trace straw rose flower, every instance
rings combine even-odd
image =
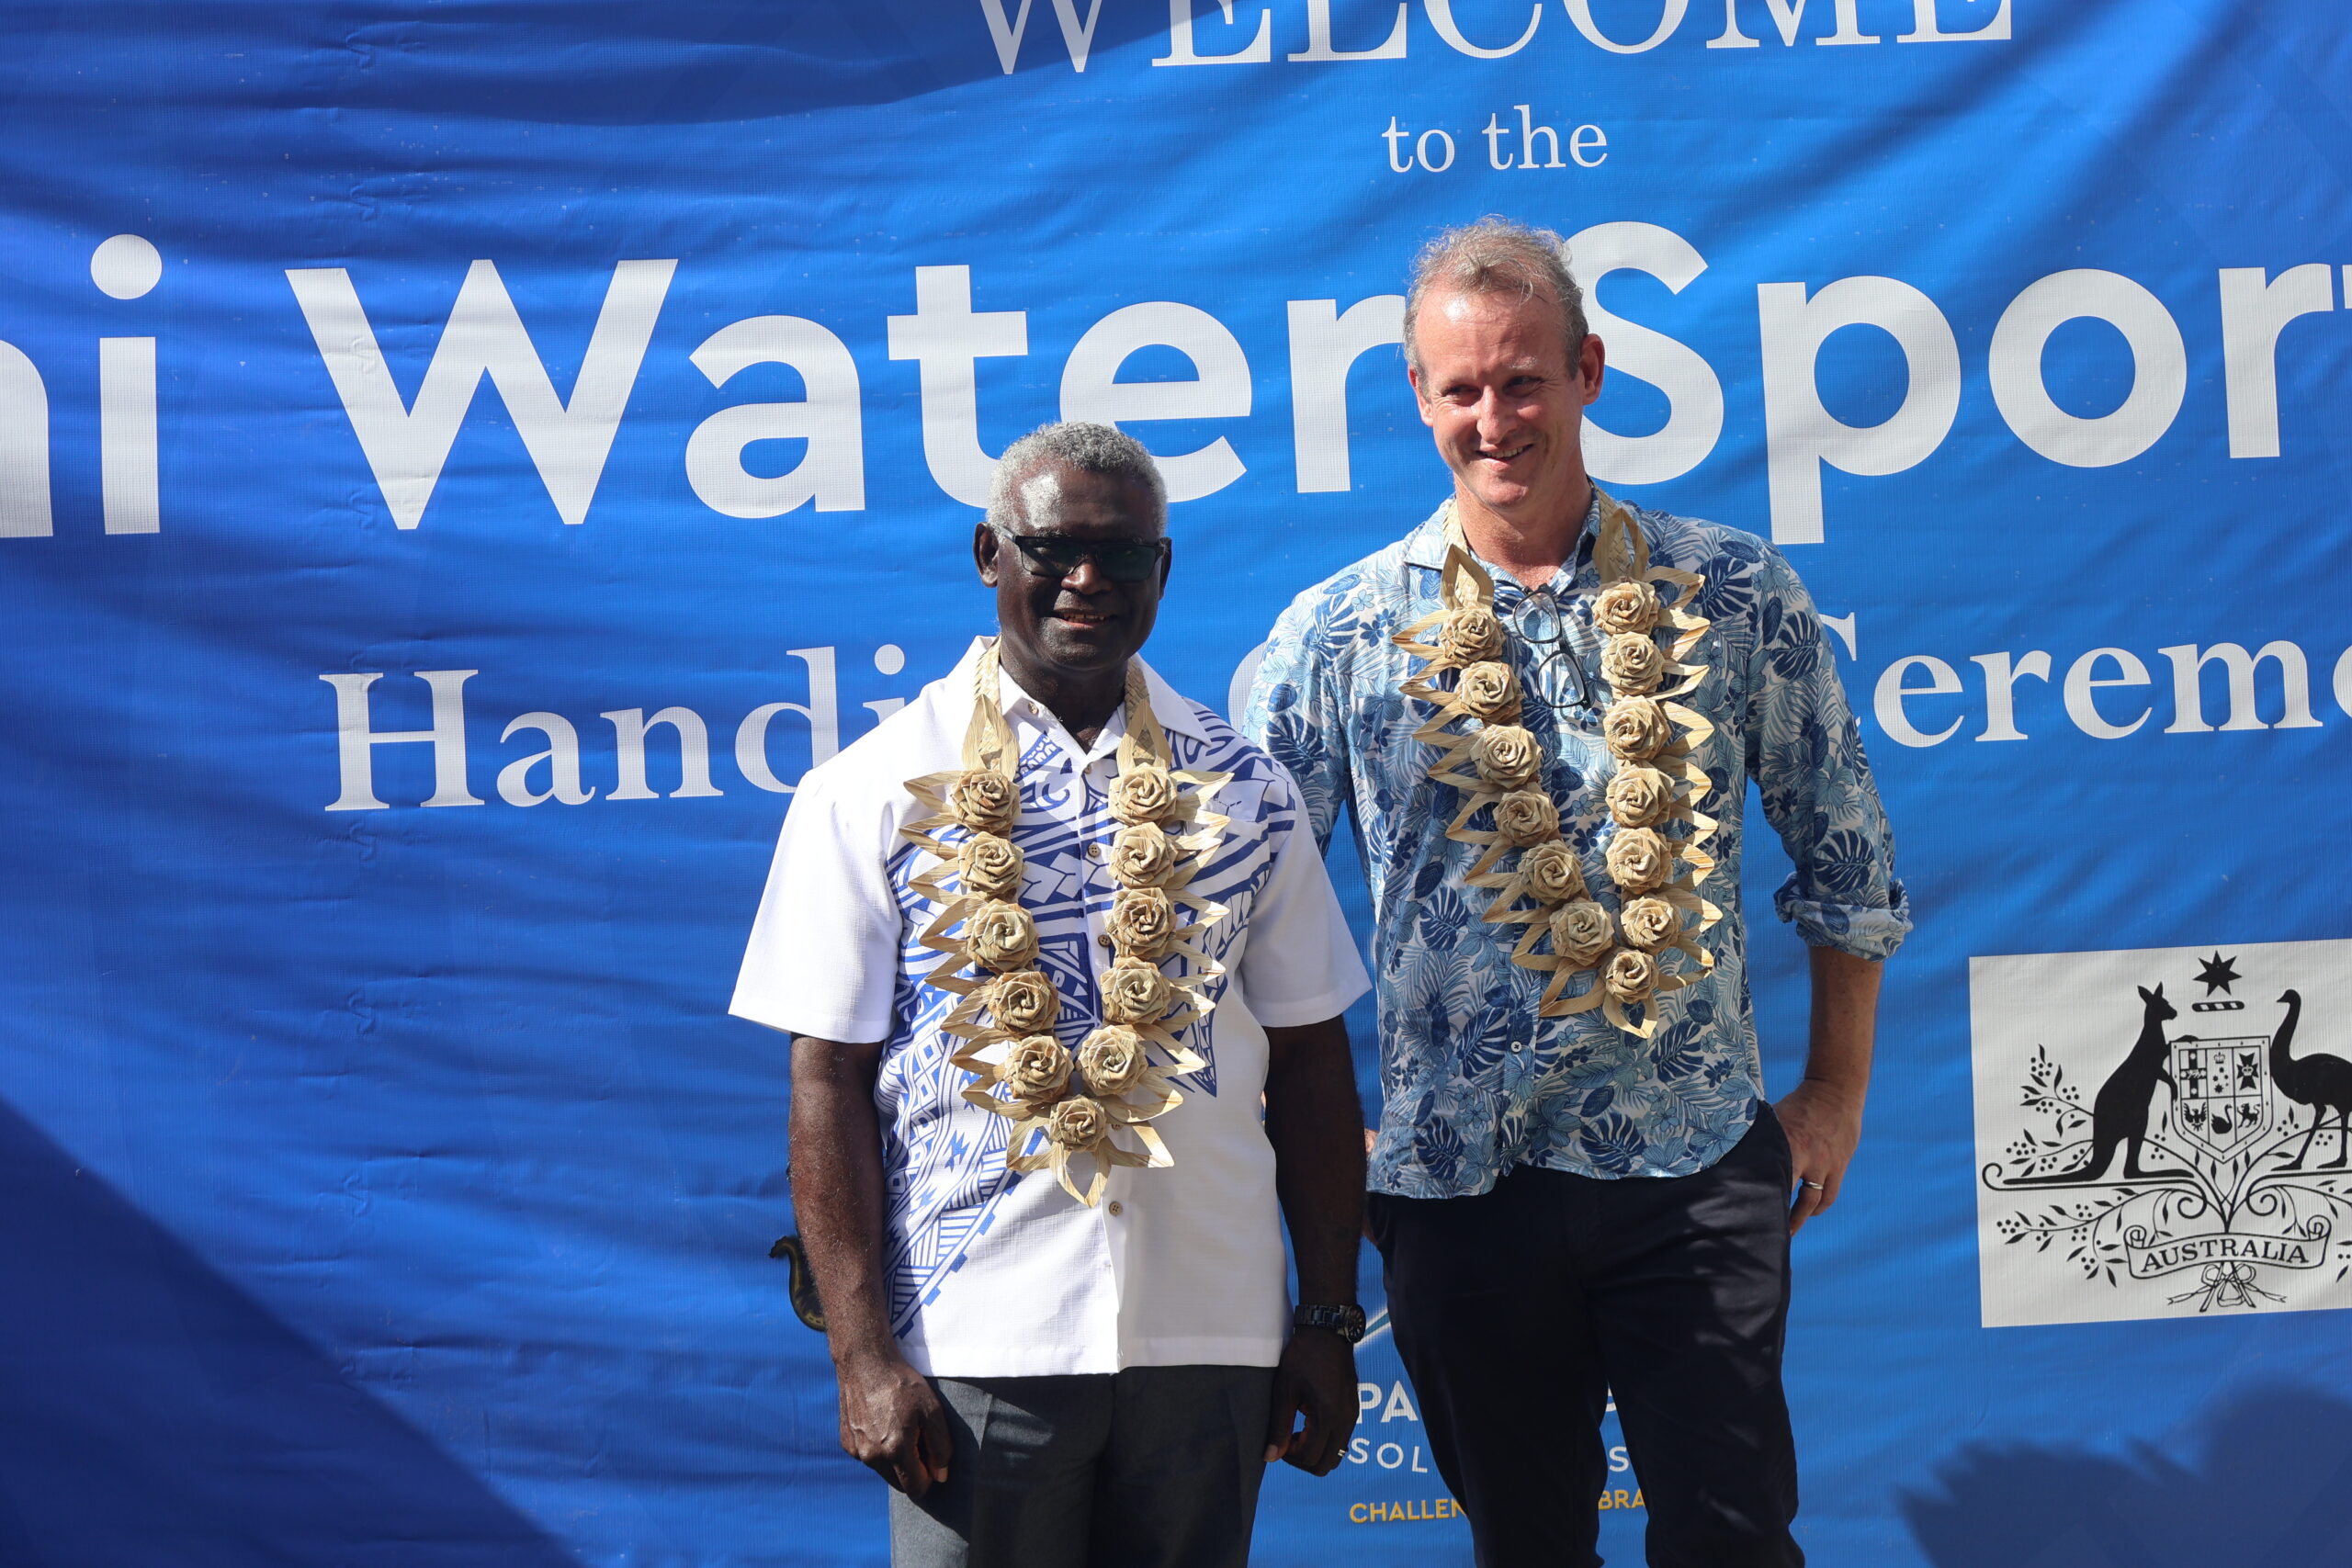
[[[1653,829],[1621,829],[1611,840],[1604,853],[1611,878],[1628,894],[1646,893],[1665,885],[1673,874],[1673,852],[1670,843]]]
[[[1075,1096],[1055,1103],[1047,1114],[1046,1130],[1050,1141],[1070,1150],[1082,1151],[1091,1149],[1108,1136],[1110,1124],[1108,1116],[1100,1103],[1091,1098]]]
[[[1665,655],[1656,639],[1645,634],[1623,633],[1611,636],[1602,649],[1600,671],[1615,692],[1630,694],[1642,694],[1656,690],[1665,671]]]
[[[1653,897],[1642,897],[1626,903],[1621,913],[1621,925],[1627,942],[1637,949],[1653,952],[1670,943],[1679,933],[1682,922],[1679,911],[1665,899]]]
[[[1613,952],[1602,971],[1602,983],[1609,994],[1621,1004],[1629,1005],[1648,1001],[1655,992],[1661,976],[1657,961],[1651,954],[1621,946]]]
[[[1032,917],[1017,904],[991,899],[969,916],[966,925],[967,944],[973,959],[987,967],[1000,972],[1029,968],[1037,953],[1037,935]]]
[[[1078,1067],[1089,1093],[1100,1099],[1114,1099],[1125,1093],[1143,1078],[1149,1066],[1141,1037],[1131,1028],[1110,1024],[1093,1031],[1080,1045],[1077,1057]]]
[[[1650,696],[1624,695],[1612,701],[1603,715],[1602,736],[1610,750],[1621,759],[1645,762],[1656,757],[1673,741],[1673,727],[1662,705]]]
[[[1472,742],[1471,756],[1479,776],[1488,784],[1509,791],[1532,784],[1540,771],[1541,754],[1530,731],[1518,725],[1490,725],[1480,730]]]
[[[1177,784],[1167,770],[1155,764],[1138,763],[1123,769],[1112,784],[1109,797],[1113,816],[1124,825],[1162,821],[1173,814],[1178,799]]]
[[[1536,790],[1517,790],[1506,794],[1495,804],[1496,829],[1506,842],[1515,847],[1526,848],[1557,838],[1558,819],[1556,805],[1546,795]]]
[[[1614,820],[1623,827],[1655,827],[1668,817],[1674,803],[1674,784],[1668,774],[1647,766],[1633,766],[1621,769],[1610,781],[1606,788],[1606,801]]]
[[[1125,888],[1116,892],[1107,923],[1109,934],[1118,953],[1154,962],[1165,957],[1175,942],[1177,932],[1173,903],[1165,891],[1158,888]]]
[[[1023,865],[1023,854],[1008,839],[988,832],[977,832],[958,848],[958,885],[964,892],[988,898],[1007,898],[1014,896],[1020,887]]]
[[[1487,723],[1511,722],[1519,716],[1521,702],[1517,676],[1509,665],[1496,660],[1486,660],[1472,664],[1462,671],[1455,693],[1463,707],[1474,716]]]
[[[1138,958],[1121,957],[1100,978],[1102,1016],[1110,1022],[1133,1025],[1158,1021],[1167,1013],[1174,998],[1174,987],[1157,964]]]
[[[1502,626],[1490,609],[1471,604],[1452,610],[1440,626],[1436,645],[1442,659],[1454,665],[1468,665],[1494,659],[1504,647]]]
[[[997,1081],[1009,1087],[1015,1100],[1029,1102],[1051,1101],[1060,1095],[1069,1083],[1072,1064],[1069,1052],[1052,1035],[1040,1033],[1015,1040],[994,1069]]]
[[[947,799],[948,814],[960,824],[978,832],[1000,834],[1009,829],[1019,815],[1019,794],[1013,780],[1003,773],[987,769],[973,769],[963,772],[951,787]]]
[[[1596,629],[1605,634],[1647,634],[1654,629],[1661,617],[1662,607],[1655,590],[1645,581],[1628,581],[1611,584],[1601,589],[1593,600],[1592,619]]]
[[[1058,996],[1049,978],[1035,969],[1020,969],[1002,974],[989,984],[985,1004],[996,1027],[1017,1035],[1035,1034],[1051,1027],[1058,1013]]]
[[[1121,886],[1130,887],[1164,886],[1174,878],[1179,857],[1173,841],[1156,822],[1142,822],[1123,829],[1114,838],[1110,856],[1111,872]]]
[[[1553,911],[1549,920],[1555,953],[1573,969],[1589,965],[1613,944],[1614,935],[1608,911],[1593,899],[1582,898],[1561,905]]]
[[[1584,895],[1585,886],[1577,856],[1567,844],[1556,839],[1530,847],[1520,859],[1519,869],[1530,896],[1543,903],[1557,903]]]

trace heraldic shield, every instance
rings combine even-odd
[[[2172,1071],[2177,1090],[2170,1111],[2174,1130],[2182,1139],[2218,1160],[2228,1159],[2271,1128],[2275,1114],[2267,1055],[2271,1037],[2262,1034],[2207,1040],[2185,1034],[2171,1042]]]

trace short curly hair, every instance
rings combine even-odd
[[[1008,536],[1027,519],[1029,480],[1040,467],[1058,463],[1079,470],[1123,478],[1146,488],[1151,495],[1161,528],[1165,527],[1167,503],[1165,483],[1150,453],[1137,440],[1110,424],[1084,421],[1045,424],[1012,443],[1001,458],[992,478],[985,522],[996,534]]]

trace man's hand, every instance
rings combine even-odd
[[[1324,1476],[1338,1466],[1359,1415],[1353,1348],[1337,1334],[1324,1329],[1305,1329],[1292,1334],[1276,1369],[1264,1461],[1270,1463],[1280,1458],[1312,1475]],[[1304,1416],[1304,1427],[1294,1432],[1294,1417]]]
[[[1832,1206],[1839,1195],[1843,1176],[1859,1143],[1871,1068],[1882,963],[1816,946],[1809,952],[1812,991],[1810,1042],[1804,1078],[1774,1107],[1789,1141],[1797,1187],[1789,1219],[1790,1235],[1794,1235],[1808,1219]]]
[[[1796,1190],[1789,1218],[1790,1235],[1794,1235],[1809,1218],[1830,1208],[1838,1197],[1844,1173],[1860,1142],[1863,1112],[1860,1100],[1846,1097],[1808,1078],[1776,1103],[1774,1109],[1791,1146]]]
[[[934,1390],[901,1357],[873,1355],[836,1364],[840,1392],[841,1442],[843,1450],[910,1497],[919,1499],[933,1485],[945,1483],[953,1448],[943,1406]]]

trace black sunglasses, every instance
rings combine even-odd
[[[1055,536],[1005,535],[1020,551],[1032,575],[1055,581],[1076,570],[1083,560],[1092,560],[1102,576],[1114,583],[1132,584],[1148,581],[1168,551],[1168,541],[1164,538],[1144,542],[1081,540]]]

